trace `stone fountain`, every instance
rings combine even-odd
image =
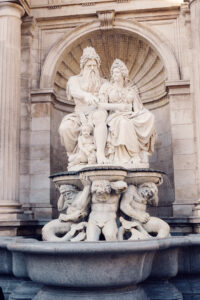
[[[99,76],[100,59],[94,48],[86,47],[80,61],[81,74],[70,78],[67,84],[67,97],[75,102],[75,112],[64,117],[59,128],[60,137],[67,153],[69,165],[68,172],[55,174],[51,176],[60,192],[60,197],[58,201],[59,218],[45,225],[43,229],[43,239],[49,241],[89,241],[93,242],[101,240],[112,241],[135,240],[152,238],[151,233],[155,234],[158,238],[168,237],[170,229],[168,225],[159,218],[151,217],[146,211],[147,204],[156,206],[158,202],[158,187],[162,182],[162,172],[149,169],[149,156],[153,153],[156,134],[154,117],[151,112],[145,109],[141,101],[136,87],[129,80],[127,67],[121,60],[117,59],[113,62],[111,69],[111,78],[110,82],[104,80]]]
[[[68,171],[51,175],[52,179],[60,193],[57,205],[60,214],[58,218],[47,223],[42,229],[43,242],[25,243],[21,242],[12,244],[9,249],[17,253],[23,253],[28,276],[32,281],[43,284],[43,288],[34,299],[46,300],[61,299],[135,299],[142,300],[148,299],[144,290],[138,284],[142,282],[149,277],[152,271],[155,253],[160,249],[173,248],[172,252],[176,254],[173,249],[177,247],[170,236],[170,229],[167,223],[156,217],[150,216],[147,211],[147,205],[158,206],[158,186],[162,184],[162,171],[149,169],[149,156],[153,153],[156,136],[155,123],[153,114],[144,107],[140,99],[137,87],[129,80],[127,66],[117,58],[113,63],[110,71],[111,81],[106,81],[99,76],[100,59],[94,48],[86,47],[80,60],[81,74],[71,77],[68,81],[66,91],[69,99],[75,102],[75,112],[65,116],[61,123],[59,130],[62,143],[66,150],[68,159]]]

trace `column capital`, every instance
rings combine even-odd
[[[14,0],[9,0],[11,1],[5,0],[7,1],[1,0],[0,1],[0,17],[5,16],[11,16],[20,18],[24,15],[25,11],[21,5],[20,5],[18,1]]]

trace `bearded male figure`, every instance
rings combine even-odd
[[[106,124],[107,114],[106,110],[101,109],[97,109],[98,98],[97,98],[99,90],[104,81],[100,76],[99,72],[100,64],[100,58],[93,47],[87,47],[83,50],[83,54],[80,60],[80,65],[81,71],[79,75],[73,76],[68,80],[66,91],[69,100],[73,100],[75,104],[75,112],[64,117],[60,125],[59,130],[62,144],[65,146],[68,156],[72,155],[77,152],[77,143],[81,125],[83,120],[89,123],[94,127],[93,132],[97,151],[96,153],[97,163],[102,164],[106,162],[104,151],[107,138],[107,128]]]
[[[90,201],[90,181],[82,180],[84,187],[82,191],[79,191],[77,187],[73,185],[62,185],[59,187],[60,195],[57,205],[59,211],[64,213],[60,213],[59,218],[52,220],[45,225],[42,230],[42,236],[43,240],[47,241],[58,242],[63,242],[71,240],[83,240],[85,237],[84,228],[86,227],[86,223],[84,220],[88,213],[87,207]]]

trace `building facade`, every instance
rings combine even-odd
[[[198,228],[198,217],[194,218],[194,205],[199,198],[200,184],[200,58],[200,0],[86,0],[31,0],[7,1],[1,0],[0,5],[0,119],[0,176],[1,180],[0,199],[0,235],[34,234],[48,220],[56,216],[57,193],[49,178],[50,174],[67,170],[67,156],[58,136],[58,128],[63,116],[73,111],[74,105],[66,96],[66,84],[69,77],[80,72],[79,60],[85,46],[93,46],[101,58],[101,75],[108,79],[110,67],[115,58],[119,58],[125,62],[129,70],[130,78],[138,88],[143,103],[156,116],[157,140],[154,153],[150,161],[150,168],[164,171],[166,175],[160,191],[160,205],[153,213],[166,218],[175,226],[181,222],[187,233],[193,231],[193,222]]]

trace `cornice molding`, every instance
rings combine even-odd
[[[188,80],[180,80],[178,81],[167,81],[166,83],[166,87],[169,95],[177,95],[190,94],[190,81]]]
[[[66,99],[61,99],[56,93],[53,89],[36,89],[31,91],[31,102],[32,104],[41,103],[51,103],[55,108],[56,109],[66,113],[70,113],[74,111],[74,105],[75,105],[73,101],[70,101]]]
[[[120,5],[125,3],[129,4],[140,1],[138,0],[20,0],[18,1],[23,3],[23,5],[24,5],[30,9],[49,8],[55,8],[55,9],[60,7],[69,6],[79,5],[86,6],[94,6],[99,4],[103,5],[107,3],[108,4],[110,5],[115,3]],[[179,6],[181,5],[175,2],[176,3],[172,6]],[[183,1],[186,2],[190,0],[188,0],[187,1]]]
[[[55,89],[35,89],[31,91],[31,104],[44,103],[48,103],[52,104],[55,109],[66,113],[70,113],[74,112],[75,103],[72,101],[67,100],[67,98],[64,99],[58,96],[54,90]],[[145,107],[150,110],[153,110],[159,108],[168,104],[169,100],[166,92],[162,97],[156,100],[150,102],[144,103]]]

